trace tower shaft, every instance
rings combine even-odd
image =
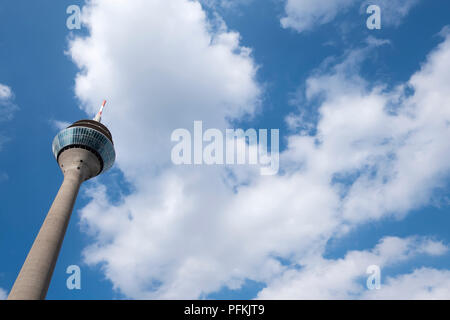
[[[36,300],[45,299],[50,282],[75,202],[80,187],[82,182],[97,174],[100,169],[100,163],[94,154],[87,150],[79,148],[65,150],[61,155],[58,162],[64,174],[64,179],[60,188],[26,259],[10,293],[8,299],[13,300]]]

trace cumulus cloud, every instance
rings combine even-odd
[[[355,7],[359,4],[361,13],[365,14],[365,11],[369,5],[374,4],[379,5],[382,11],[382,20],[383,26],[395,26],[399,25],[401,21],[420,0],[380,0],[375,2],[371,1],[351,0],[336,0],[332,1],[324,0],[287,0],[285,6],[285,15],[281,20],[281,25],[285,28],[291,28],[299,32],[311,30],[317,26],[326,24],[331,22],[338,16]]]
[[[442,177],[448,174],[449,167],[443,160],[450,152],[446,139],[449,129],[447,122],[449,109],[439,107],[440,103],[446,104],[445,95],[447,76],[438,68],[446,68],[450,62],[448,55],[450,51],[449,38],[444,42],[429,56],[428,61],[409,81],[392,90],[387,90],[382,86],[372,87],[358,75],[356,63],[367,54],[368,50],[358,50],[350,52],[345,60],[337,64],[326,74],[320,73],[307,80],[306,99],[323,98],[319,111],[320,121],[317,126],[318,133],[314,137],[295,135],[289,138],[289,147],[286,155],[293,165],[300,159],[305,159],[304,164],[310,172],[314,172],[332,182],[341,196],[340,211],[346,220],[353,221],[370,218],[378,218],[382,215],[390,213],[400,216],[409,210],[425,203],[433,189],[443,182]]]
[[[92,229],[98,229],[99,236],[106,239],[121,234],[116,223],[124,217],[124,228],[138,221],[146,228],[135,231],[126,230],[146,239],[138,245],[145,247],[143,258],[153,260],[153,254],[164,254],[159,259],[161,265],[150,268],[143,267],[142,272],[135,272],[133,265],[134,250],[130,248],[130,256],[118,258],[123,264],[123,272],[119,273],[115,266],[107,267],[107,274],[128,296],[141,297],[153,282],[163,281],[160,270],[171,280],[185,268],[201,267],[203,263],[181,253],[187,249],[177,244],[178,240],[167,236],[167,223],[185,235],[186,245],[193,248],[210,221],[216,223],[214,214],[206,214],[217,203],[222,203],[234,192],[223,183],[226,173],[211,169],[211,174],[203,174],[203,170],[179,169],[185,173],[160,170],[170,165],[171,133],[176,128],[192,128],[193,120],[202,120],[206,127],[227,128],[228,118],[252,115],[258,106],[260,88],[254,79],[257,68],[251,57],[251,51],[239,44],[239,33],[228,31],[222,21],[209,21],[198,2],[182,0],[162,1],[93,1],[83,9],[83,19],[90,31],[89,38],[72,40],[69,52],[81,71],[76,80],[76,92],[87,112],[94,115],[101,99],[108,98],[108,106],[103,119],[114,134],[114,140],[117,153],[117,165],[136,189],[136,197],[125,199],[124,205],[134,207],[130,212],[131,221],[118,206],[116,211],[109,207],[108,201],[94,201],[83,212],[83,219]],[[202,289],[192,287],[196,280],[186,278],[186,291],[179,290],[180,296],[197,296]],[[104,253],[91,248],[87,253],[87,259],[92,262],[102,261]],[[104,207],[110,215],[104,217],[96,212],[97,204]],[[166,253],[153,251],[151,247],[158,248],[166,247]],[[215,290],[222,283],[216,281],[211,283]],[[205,204],[205,210],[198,210],[197,203]],[[102,228],[108,219],[110,232]],[[176,287],[166,294],[174,295]],[[147,232],[153,233],[153,237],[146,237]],[[218,185],[211,189],[211,183]]]
[[[404,262],[421,254],[428,254],[435,255],[436,251],[431,247],[440,247],[439,254],[444,254],[448,249],[443,243],[430,240],[431,239],[386,237],[373,249],[369,251],[349,251],[343,259],[330,260],[315,256],[302,261],[303,265],[300,270],[290,269],[285,271],[283,275],[271,281],[258,295],[258,299],[353,299],[357,298],[364,299],[406,299],[414,297],[433,298],[450,298],[450,291],[445,286],[449,279],[447,278],[450,271],[442,271],[427,269],[416,270],[411,274],[401,275],[394,278],[387,278],[386,283],[382,282],[380,290],[368,290],[364,280],[369,276],[366,272],[369,266],[374,265],[379,267],[382,275],[384,268]],[[429,288],[428,295],[422,294],[427,285]],[[407,284],[409,279],[414,279],[414,284]],[[446,279],[443,283],[439,283],[437,279]]]
[[[83,11],[83,22],[90,28],[90,37],[71,41],[70,55],[83,72],[76,78],[76,93],[83,103],[86,111],[92,115],[97,111],[99,102],[106,97],[109,103],[103,119],[113,132],[121,132],[115,136],[115,145],[119,150],[117,163],[129,176],[134,172],[141,177],[140,169],[144,166],[150,171],[170,161],[170,133],[177,128],[191,128],[194,120],[202,120],[209,127],[225,128],[227,117],[234,117],[252,113],[256,107],[260,89],[254,79],[257,67],[252,60],[250,50],[239,45],[239,33],[227,31],[221,21],[209,21],[198,2],[181,0],[169,1],[145,1],[135,0],[129,4],[122,1],[93,1]],[[112,119],[121,119],[121,121],[109,121]],[[135,141],[131,146],[128,141]],[[136,145],[140,146],[139,150],[135,149]]]
[[[409,274],[400,275],[400,276],[387,278],[386,283],[382,285],[382,290],[375,290],[366,292],[363,296],[364,299],[407,300],[446,300],[450,299],[450,270],[438,270],[430,268],[420,268]]]
[[[93,183],[87,193],[91,200],[81,211],[82,228],[95,240],[83,253],[88,264],[101,264],[106,276],[120,292],[131,298],[198,298],[225,287],[238,290],[247,279],[270,283],[291,268],[281,260],[298,264],[310,257],[320,257],[329,238],[343,234],[362,223],[391,216],[401,217],[412,209],[428,203],[431,192],[443,182],[449,171],[449,111],[447,98],[450,37],[446,39],[428,58],[421,70],[414,74],[408,82],[392,90],[382,86],[372,87],[358,75],[358,61],[362,61],[368,49],[350,51],[341,59],[330,60],[308,79],[305,94],[307,101],[320,97],[319,116],[315,134],[298,133],[289,136],[287,149],[281,154],[281,175],[261,177],[249,168],[243,172],[232,167],[196,166],[176,167],[170,162],[170,133],[178,127],[192,129],[193,120],[203,120],[205,127],[229,128],[229,118],[245,119],[257,113],[261,87],[255,80],[257,67],[251,56],[251,50],[240,45],[238,33],[231,31],[221,22],[208,20],[199,3],[185,0],[163,1],[113,1],[95,0],[83,8],[83,21],[89,28],[89,37],[72,39],[69,53],[80,69],[76,79],[76,93],[84,110],[93,116],[100,100],[107,97],[109,104],[103,118],[113,133],[117,155],[117,167],[131,186],[131,193],[118,199],[110,199],[108,187]],[[434,243],[424,251],[440,253],[441,249]],[[371,41],[368,46],[384,44]]]

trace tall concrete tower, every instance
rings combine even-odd
[[[52,147],[54,155],[64,175],[64,179],[62,184],[26,259],[10,293],[8,299],[13,300],[34,300],[45,299],[53,272],[69,221],[80,186],[83,182],[100,174],[112,167],[115,159],[115,153],[111,133],[101,122],[101,116],[106,102],[105,100],[94,120],[80,120],[63,130],[54,138]]]

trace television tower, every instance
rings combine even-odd
[[[53,153],[64,175],[64,180],[37,236],[8,297],[9,300],[38,300],[45,299],[50,282],[69,221],[80,186],[83,182],[100,174],[112,167],[115,159],[115,152],[111,134],[107,127],[101,123],[101,117],[106,101],[103,101],[101,108],[93,120],[79,120],[57,134],[52,143]]]

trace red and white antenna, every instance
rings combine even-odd
[[[105,105],[106,105],[106,100],[104,100],[100,108],[100,109],[96,115],[93,120],[99,122],[101,122],[102,113]]]

